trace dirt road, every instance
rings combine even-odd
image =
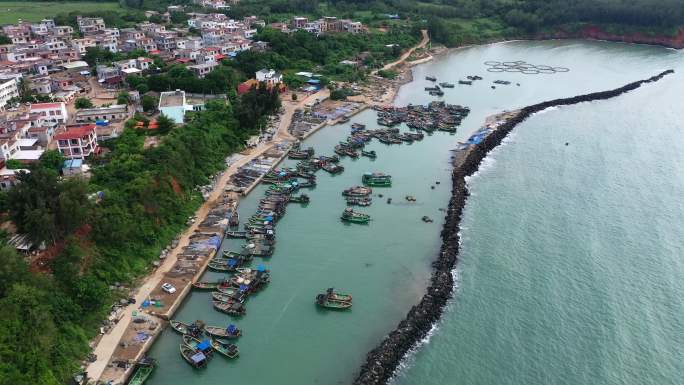
[[[404,62],[416,49],[423,48],[427,45],[430,40],[427,30],[421,30],[422,37],[422,41],[402,54],[399,59],[393,62],[389,63],[382,67],[382,70],[387,70],[392,68]],[[375,70],[372,74],[376,74],[379,70]]]

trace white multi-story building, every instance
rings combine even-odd
[[[19,97],[19,89],[18,91],[19,77],[12,77],[6,79],[0,78],[0,111],[5,109],[8,101],[13,98]]]
[[[77,126],[69,127],[66,132],[58,133],[54,138],[57,142],[59,151],[65,157],[71,159],[82,159],[98,152],[99,150],[97,143],[96,124],[88,124]]]
[[[66,123],[68,119],[68,112],[65,103],[60,102],[58,103],[39,103],[31,104],[30,109],[30,114],[34,116],[38,116],[40,120],[47,121],[51,121],[59,123]]]

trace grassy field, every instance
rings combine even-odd
[[[61,12],[84,11],[82,12],[109,10],[120,10],[121,8],[117,2],[33,2],[27,1],[23,2],[17,1],[0,1],[0,25],[5,24],[15,24],[19,18],[26,21],[39,21],[44,18],[53,16]]]

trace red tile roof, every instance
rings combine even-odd
[[[59,134],[55,135],[54,139],[59,140],[78,139],[90,134],[95,131],[96,125],[94,124],[90,124],[86,125],[69,127],[67,131]]]

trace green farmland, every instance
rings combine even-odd
[[[38,2],[0,1],[0,25],[7,24],[15,24],[19,18],[26,21],[39,21],[44,18],[49,17],[53,17],[59,13],[67,13],[75,11],[89,12],[94,11],[118,10],[122,9],[117,2]]]

